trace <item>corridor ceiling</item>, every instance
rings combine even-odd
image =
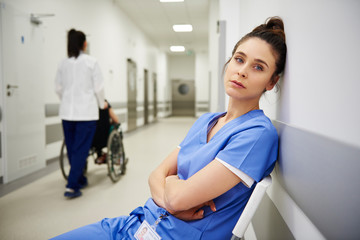
[[[170,54],[169,46],[174,45],[183,45],[186,49],[185,54],[192,54],[195,52],[203,52],[208,50],[208,25],[209,0],[185,0],[184,2],[168,3],[162,3],[158,0],[115,0],[118,5],[139,28],[163,51],[165,51]],[[172,28],[173,24],[193,24],[193,32],[174,32]]]

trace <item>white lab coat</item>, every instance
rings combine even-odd
[[[99,107],[104,108],[104,82],[100,68],[95,58],[81,52],[78,58],[73,57],[64,59],[59,65],[55,81],[55,90],[61,101],[59,113],[60,118],[64,120],[75,121],[82,121],[99,120]]]

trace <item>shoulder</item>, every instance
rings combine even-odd
[[[249,135],[254,140],[261,138],[271,139],[275,140],[278,139],[278,135],[276,129],[269,118],[260,110],[258,111],[254,111],[247,114],[246,119],[242,119],[244,120],[239,124],[235,125],[231,130],[233,132],[232,136],[237,137],[241,137],[241,138],[245,135]]]
[[[97,59],[94,57],[84,53],[81,53],[78,58],[79,58],[79,61],[83,61],[84,62],[90,67],[94,67],[97,63]]]
[[[267,139],[270,141],[277,141],[278,137],[276,129],[269,118],[261,110],[257,110],[248,113],[234,120],[229,125],[224,128],[222,137],[232,141],[250,141],[255,142],[261,139]]]
[[[250,122],[252,125],[260,130],[264,133],[276,136],[277,138],[277,131],[272,122],[261,110]]]
[[[66,58],[61,59],[58,64],[58,67],[60,67],[66,64],[70,61],[71,58],[66,57]]]
[[[61,60],[60,61],[58,64],[58,71],[63,72],[61,71],[66,71],[68,69],[69,65],[71,65],[74,60],[74,58],[71,58],[67,57],[65,58],[64,58]]]
[[[78,56],[81,57],[87,60],[88,61],[94,61],[94,62],[98,60],[94,57],[85,53],[82,53]]]

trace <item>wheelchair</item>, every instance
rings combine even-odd
[[[128,161],[128,158],[126,158],[125,153],[123,142],[123,134],[120,123],[116,125],[111,125],[107,142],[106,147],[102,149],[105,150],[106,158],[106,162],[108,170],[108,175],[114,183],[118,181],[125,173],[126,169],[126,165]],[[70,170],[70,163],[67,154],[65,140],[64,140],[61,148],[59,160],[61,171],[63,176],[67,181]],[[84,175],[87,171],[87,166],[89,161],[94,160],[94,161],[99,157],[95,146],[92,146],[89,152],[85,169],[84,170]]]

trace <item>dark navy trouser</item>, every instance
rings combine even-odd
[[[86,165],[86,160],[89,153],[95,132],[96,128],[96,121],[72,121],[62,120],[63,127],[68,156],[71,166],[66,187],[71,189],[78,190],[82,184],[87,183],[87,179],[83,174],[84,169]]]

